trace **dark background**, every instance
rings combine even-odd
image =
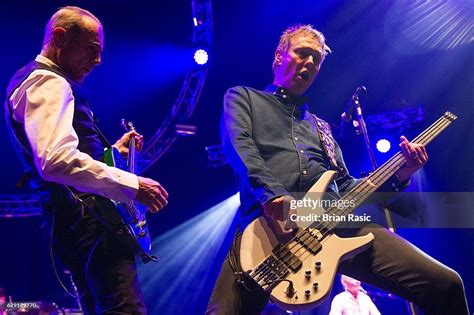
[[[152,234],[163,236],[159,244],[165,239],[176,247],[176,258],[157,249],[164,259],[157,265],[140,266],[147,304],[152,313],[203,313],[235,225],[232,209],[224,215],[227,225],[223,226],[219,216],[206,219],[206,210],[237,192],[230,167],[208,168],[205,146],[219,143],[218,127],[223,94],[230,87],[241,84],[263,89],[272,79],[271,64],[278,37],[287,25],[298,23],[311,23],[325,34],[333,53],[328,56],[309,94],[311,111],[339,127],[339,116],[357,86],[365,85],[369,93],[363,104],[366,116],[418,106],[424,109],[424,119],[403,132],[411,139],[447,110],[454,112],[460,118],[429,147],[430,162],[423,170],[424,186],[430,191],[455,191],[472,192],[474,187],[473,148],[473,42],[448,49],[424,47],[418,33],[445,21],[437,18],[446,12],[459,20],[454,27],[473,26],[473,8],[463,1],[451,2],[453,7],[437,14],[435,9],[426,12],[427,20],[408,28],[401,24],[405,7],[393,1],[248,1],[213,1],[213,44],[210,50],[209,74],[192,122],[198,129],[198,136],[178,141],[164,157],[145,174],[160,181],[170,193],[169,207],[150,218]],[[120,118],[132,120],[142,134],[149,138],[159,127],[179,92],[185,73],[192,68],[192,21],[190,0],[169,1],[3,1],[0,5],[0,24],[2,43],[0,55],[0,99],[5,99],[4,89],[14,71],[34,58],[40,51],[45,23],[58,7],[70,4],[80,6],[93,12],[104,23],[105,43],[103,62],[86,80],[92,105],[102,128],[110,139],[121,136]],[[63,306],[70,306],[73,300],[63,294],[53,275],[48,252],[48,243],[39,217],[24,219],[0,219],[0,235],[4,249],[0,253],[0,286],[17,301],[48,300]],[[431,255],[459,272],[464,280],[470,303],[474,303],[473,229],[409,229],[400,231],[402,235]],[[14,188],[22,173],[21,166],[8,143],[5,125],[2,119],[0,137],[5,149],[0,157],[2,180],[0,194],[28,193]],[[355,176],[370,168],[363,144],[348,127],[341,127],[340,142],[349,168]],[[396,151],[399,130],[380,131],[376,126],[369,126],[372,138],[387,137],[393,141],[389,155],[376,155],[380,164]],[[382,313],[396,314],[405,310],[402,301],[378,300]],[[186,255],[194,257],[199,253],[201,266],[188,269]],[[200,236],[204,241],[205,251],[185,245]],[[159,275],[155,282],[146,280],[155,269]],[[199,290],[177,284],[194,281]],[[196,235],[196,226],[204,231]],[[208,241],[211,233],[216,241]]]

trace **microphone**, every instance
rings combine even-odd
[[[359,86],[357,88],[348,104],[346,110],[341,114],[341,118],[344,122],[348,122],[353,119],[352,118],[352,113],[354,109],[354,107],[358,105],[359,103],[359,95],[361,91],[367,92],[365,86]]]

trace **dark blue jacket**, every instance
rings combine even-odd
[[[304,101],[296,100],[289,95],[284,89],[271,85],[263,91],[241,86],[229,89],[224,96],[224,106],[221,124],[221,137],[224,152],[231,166],[237,175],[240,193],[242,216],[241,227],[243,228],[256,217],[262,214],[262,205],[269,200],[282,195],[290,195],[297,199],[302,197],[320,177],[323,173],[331,168],[319,138],[314,115],[310,113]],[[344,162],[341,150],[335,141],[335,149],[337,164],[342,170],[342,174],[330,185],[329,190],[339,195],[351,189],[359,181],[350,175]],[[384,187],[383,192],[394,184],[398,187],[404,185],[394,176]]]

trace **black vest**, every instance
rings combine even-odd
[[[89,155],[96,160],[101,160],[103,156],[104,144],[95,125],[93,116],[86,97],[81,85],[71,79],[59,68],[50,66],[36,61],[33,61],[28,64],[16,72],[9,84],[7,90],[7,99],[5,103],[5,111],[7,126],[9,129],[12,142],[21,159],[26,172],[30,180],[31,187],[36,191],[40,193],[43,203],[65,206],[71,202],[70,192],[65,186],[45,181],[41,177],[35,167],[31,148],[27,139],[23,124],[16,121],[12,118],[12,107],[9,101],[12,94],[27,78],[32,72],[38,69],[44,69],[55,73],[65,78],[71,86],[74,99],[74,108],[73,127],[79,138],[78,150]]]

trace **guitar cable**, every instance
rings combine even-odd
[[[261,286],[246,272],[242,268],[240,262],[240,257],[238,249],[239,245],[239,240],[242,234],[240,232],[240,223],[236,230],[228,256],[229,258],[229,264],[234,274],[234,279],[238,285],[246,290],[250,294],[254,292],[261,291],[267,292],[269,294],[266,298],[266,303],[268,303],[271,294],[268,290],[270,286],[265,289],[263,287],[264,285],[278,283],[286,280],[289,284],[286,290],[288,295],[296,293],[293,283],[291,280],[281,278],[279,279],[271,280],[265,283]],[[238,303],[238,314],[242,314],[243,310],[243,297],[242,293],[237,295]],[[247,281],[253,281],[253,287],[249,287],[247,284]],[[262,302],[264,297],[262,294]]]
[[[52,243],[55,225],[55,212],[53,208],[52,214],[51,225],[51,229],[49,239],[50,257],[52,265],[53,271],[58,282],[62,288],[67,294],[73,298],[77,299],[81,299],[85,295],[86,289],[84,288],[83,292],[79,295],[76,294],[69,291],[66,286],[61,279],[57,270],[56,263],[55,264],[53,245]],[[100,221],[104,225],[106,229],[113,232],[117,232],[116,228],[106,220],[100,216],[95,214],[94,210],[68,186],[64,185],[65,188],[70,192],[72,197],[81,204],[81,217],[84,217],[84,210],[86,209]],[[94,252],[96,248],[103,238],[101,235],[95,242],[90,251],[87,258],[84,273],[86,284],[88,283],[87,278],[88,278],[90,262]],[[144,264],[150,261],[157,262],[159,261],[158,257],[144,253],[143,253],[142,257]]]
[[[260,285],[257,282],[257,287],[253,288],[249,288],[246,283],[246,277],[250,277],[247,272],[244,272],[241,267],[239,259],[240,259],[237,248],[238,248],[238,240],[241,235],[240,230],[240,224],[235,233],[230,252],[229,253],[229,263],[234,274],[236,282],[246,289],[249,292],[254,292],[260,290],[268,291],[265,289],[263,289],[263,286],[276,284],[280,282],[287,281],[289,284],[287,289],[289,293],[294,290],[294,286],[292,281],[287,279],[281,278],[267,281]]]
[[[252,289],[247,286],[245,277],[248,275],[242,269],[239,261],[239,257],[237,247],[238,249],[238,240],[241,234],[240,231],[240,223],[235,232],[231,247],[228,255],[229,259],[229,264],[233,272],[234,276],[234,281],[241,287],[242,287],[249,292],[256,292],[259,288]],[[238,294],[237,296],[238,300],[238,313],[240,314],[243,306],[242,295]]]
[[[53,209],[51,224],[51,228],[49,240],[50,257],[52,265],[53,271],[58,282],[64,291],[71,297],[75,299],[81,299],[85,294],[86,290],[85,287],[83,291],[79,296],[69,291],[69,290],[63,282],[60,277],[57,269],[54,257],[53,243],[53,239],[55,219],[55,214]],[[84,272],[85,272],[85,278],[87,284],[87,280],[91,258],[98,244],[102,241],[102,237],[99,237],[94,244],[90,251],[88,255]]]
[[[246,277],[249,277],[248,273],[243,271],[240,262],[239,247],[239,240],[242,234],[240,231],[240,223],[235,232],[231,247],[229,254],[229,263],[233,272],[235,277],[235,281],[240,285],[244,287],[247,291],[251,292],[259,290],[261,288],[249,288],[246,283]]]
[[[54,273],[57,280],[60,285],[67,294],[73,298],[80,299],[84,296],[86,290],[84,287],[84,290],[79,296],[74,293],[71,293],[61,279],[57,270],[56,263],[55,264],[53,245],[52,243],[55,225],[55,207],[52,212],[51,227],[50,235],[49,239],[50,257]],[[96,215],[94,211],[89,204],[81,198],[67,185],[63,185],[69,192],[74,200],[81,205],[80,215],[83,219],[85,210],[86,209],[100,221],[106,228],[113,232],[116,230],[109,222],[100,216]],[[96,248],[103,238],[101,235],[95,242],[90,251],[87,258],[84,273],[86,284],[88,279],[89,268],[92,256]]]
[[[240,223],[235,232],[230,251],[229,252],[229,263],[235,277],[235,280],[240,284],[245,286],[244,275],[244,273],[238,260],[239,260],[237,249],[238,245],[238,239],[240,236]]]

